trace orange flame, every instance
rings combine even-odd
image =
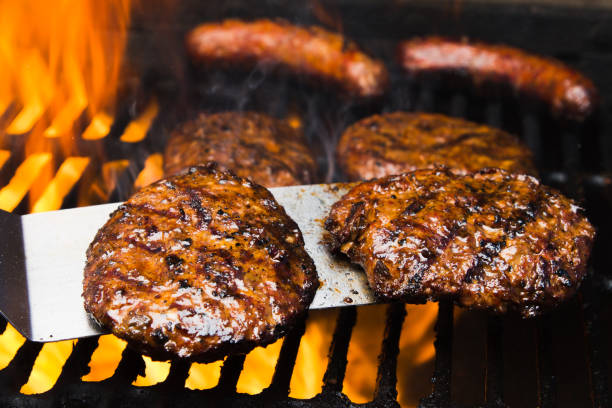
[[[0,1],[0,114],[11,113],[5,129],[0,129],[0,145],[13,145],[6,139],[19,138],[25,142],[25,156],[9,183],[0,189],[0,208],[11,212],[28,196],[32,211],[48,211],[60,208],[66,195],[81,180],[78,203],[84,205],[106,201],[117,182],[117,177],[129,167],[127,159],[104,163],[99,170],[94,158],[81,156],[74,139],[97,140],[107,136],[111,128],[121,63],[130,13],[129,0],[95,0],[47,2],[32,0],[14,2]],[[348,365],[343,390],[354,402],[366,402],[372,399],[377,367],[377,358],[384,330],[384,305],[358,309],[358,315],[348,355]],[[290,385],[292,398],[310,398],[321,392],[323,376],[327,367],[329,350],[338,312],[334,310],[311,311],[300,345]],[[417,383],[417,376],[433,357],[433,326],[438,306],[430,304],[422,306],[407,306],[408,314],[401,336],[398,370],[399,399],[404,406],[416,405],[414,395],[423,396],[430,390],[406,390],[405,384]],[[52,388],[74,346],[74,341],[44,344],[28,381],[22,388],[22,393],[41,393]],[[258,393],[270,385],[283,341],[279,341],[265,348],[258,348],[249,353],[237,385],[238,392]],[[101,337],[90,363],[91,372],[83,377],[83,381],[102,381],[114,373],[126,343],[111,335]],[[145,138],[159,110],[158,104],[154,99],[139,116],[127,126],[120,140],[126,143],[139,142]],[[209,364],[192,364],[185,386],[192,389],[213,388],[218,382],[222,361]],[[10,326],[0,336],[0,369],[8,364],[25,339]],[[169,373],[169,363],[145,359],[146,371],[133,382],[139,386],[148,386],[164,380]],[[161,177],[163,173],[162,156],[158,154],[149,156],[133,187],[140,188]],[[0,149],[0,169],[10,159],[13,152]],[[304,125],[299,117],[291,116],[290,123],[296,129]]]

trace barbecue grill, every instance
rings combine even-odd
[[[327,182],[343,180],[334,168],[333,147],[345,126],[369,114],[396,110],[433,111],[489,124],[520,135],[534,152],[544,182],[581,201],[598,232],[589,275],[577,297],[550,314],[528,322],[513,316],[501,317],[459,310],[447,301],[440,302],[435,327],[435,356],[421,374],[431,378],[431,389],[420,397],[419,407],[502,407],[609,406],[610,319],[610,264],[606,252],[612,229],[607,213],[611,207],[612,133],[612,54],[611,7],[575,1],[529,5],[513,1],[501,1],[495,5],[476,2],[316,1],[306,3],[270,1],[257,5],[235,0],[213,5],[187,1],[172,6],[163,2],[133,7],[114,119],[106,136],[92,141],[77,137],[72,152],[91,161],[60,202],[63,207],[125,200],[143,181],[156,177],[155,167],[171,127],[197,109],[218,110],[256,110],[282,117],[297,117],[318,155],[321,178]],[[385,327],[378,358],[373,399],[363,405],[352,401],[343,390],[349,348],[359,309],[349,305],[338,312],[327,361],[321,392],[308,400],[289,397],[289,387],[307,320],[301,321],[283,340],[270,385],[255,395],[236,391],[246,357],[233,355],[224,360],[216,387],[199,391],[184,387],[191,364],[173,361],[166,379],[152,386],[131,385],[144,372],[145,362],[140,354],[126,347],[112,376],[102,381],[82,381],[99,341],[97,337],[77,340],[52,389],[32,396],[21,393],[43,345],[26,340],[0,374],[0,407],[103,406],[205,406],[386,407],[399,406],[398,391],[412,386],[398,380],[397,372],[400,336],[411,327],[404,324],[406,310],[403,304],[386,305]],[[182,39],[186,31],[204,21],[215,21],[229,17],[247,18],[280,17],[301,24],[320,24],[339,30],[388,64],[393,85],[385,99],[367,103],[346,101],[327,91],[258,69],[248,74],[220,70],[205,72],[191,66],[182,53]],[[494,43],[499,42],[559,58],[592,78],[602,95],[601,108],[583,124],[551,117],[543,107],[504,92],[485,94],[433,80],[415,81],[404,75],[394,63],[394,47],[399,39],[428,34],[467,36]],[[0,148],[11,154],[0,170],[0,186],[11,186],[28,157],[27,146],[18,137],[3,137]],[[68,156],[58,139],[51,139],[45,149],[53,155],[52,174],[59,174],[61,161]],[[12,104],[0,118],[0,132],[4,132],[21,108]],[[29,196],[22,197],[14,211],[23,214],[31,210]],[[80,136],[91,123],[79,116],[73,125]],[[8,324],[2,318],[0,328],[3,332]]]

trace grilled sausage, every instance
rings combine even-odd
[[[226,20],[219,23],[209,23],[198,26],[187,35],[186,42],[187,51],[194,61],[207,65],[231,66],[249,69],[259,65],[280,69],[331,84],[348,95],[363,98],[379,96],[385,91],[388,80],[388,74],[383,64],[360,51],[357,46],[340,35],[315,26],[307,28],[293,25],[282,21],[260,20],[252,22],[246,22],[238,20]]]
[[[557,116],[577,120],[583,120],[593,112],[597,104],[597,91],[591,80],[555,59],[533,55],[512,47],[500,45],[492,45],[449,40],[436,37],[409,40],[399,44],[398,51],[399,63],[405,70],[414,75],[433,73],[442,73],[465,74],[477,88],[484,83],[504,83],[511,86],[516,92],[527,95],[543,101],[550,106],[551,112]]]
[[[188,358],[195,361],[207,362],[219,359],[228,354],[246,352],[255,347],[268,344],[281,337],[304,312],[312,301],[318,282],[314,263],[305,250],[300,230],[265,188],[211,165],[204,167],[195,167],[182,174],[159,181],[142,189],[116,210],[88,248],[84,284],[85,309],[101,324],[139,350],[156,358]]]
[[[595,232],[574,202],[526,175],[515,175],[499,169],[487,169],[461,177],[444,168],[421,170],[362,183],[355,187],[333,206],[324,226],[332,234],[331,247],[348,255],[352,261],[364,267],[370,286],[379,298],[387,300],[421,301],[451,298],[466,307],[488,309],[499,313],[517,309],[524,317],[534,316],[566,299],[576,291],[584,276]]]
[[[175,174],[188,167],[212,161],[242,177],[249,177],[255,182],[268,187],[310,184],[315,180],[316,169],[314,160],[302,134],[288,125],[285,121],[273,118],[266,115],[252,112],[238,113],[233,111],[213,114],[200,114],[194,119],[181,124],[173,131],[167,144],[164,159],[165,175]]]
[[[340,167],[351,181],[358,181],[443,165],[453,168],[455,172],[464,174],[488,167],[498,167],[516,173],[537,174],[529,149],[516,137],[500,130],[471,122],[438,114],[395,112],[367,117],[350,126],[342,135],[337,148],[337,157]]]

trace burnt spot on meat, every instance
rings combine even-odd
[[[164,345],[169,339],[169,337],[165,335],[163,331],[161,329],[157,329],[152,332],[151,336],[154,341],[159,345]]]
[[[378,298],[388,300],[454,299],[461,304],[503,313],[509,310],[519,311],[524,317],[552,307],[573,295],[586,273],[586,266],[594,236],[594,229],[584,217],[574,216],[574,203],[557,192],[539,184],[534,178],[497,169],[488,169],[465,176],[447,168],[420,170],[373,180],[357,185],[333,205],[325,225],[336,243],[353,262],[363,266],[370,286]],[[408,204],[404,207],[398,205],[391,195]],[[423,209],[414,203],[427,202]]]
[[[557,276],[561,283],[567,287],[572,287],[573,283],[572,282],[571,276],[569,274],[565,269],[560,268],[554,271],[555,275]]]
[[[165,261],[167,266],[172,270],[178,269],[184,262],[184,260],[176,255],[172,254],[165,257]]]

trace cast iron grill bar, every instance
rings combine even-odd
[[[486,354],[485,394],[486,407],[490,408],[501,408],[506,406],[503,401],[503,353],[502,349],[503,329],[501,318],[497,316],[489,316],[487,319],[486,333],[487,337]]]
[[[288,396],[292,374],[294,368],[301,339],[304,334],[307,315],[306,315],[298,321],[295,326],[284,338],[277,362],[271,384],[264,392],[280,396]]]
[[[585,343],[591,393],[591,400],[593,408],[609,407],[611,403],[609,393],[607,367],[606,365],[607,357],[605,352],[607,344],[603,341],[602,327],[598,312],[601,308],[601,294],[594,288],[590,278],[583,284],[583,321],[585,333]]]
[[[221,369],[220,377],[217,386],[214,388],[221,393],[236,393],[236,386],[243,368],[246,355],[233,355],[227,357]]]
[[[323,378],[324,383],[322,393],[340,393],[342,389],[347,363],[347,355],[353,327],[356,321],[356,308],[352,306],[341,308],[339,313],[335,329],[330,347],[329,360],[327,368]]]
[[[128,347],[126,347],[123,352],[119,363],[112,377],[104,381],[119,386],[125,386],[126,384],[130,384],[140,375],[145,376],[145,363],[141,354]]]
[[[185,388],[185,382],[189,375],[189,371],[191,366],[190,362],[186,360],[175,360],[172,361],[168,375],[162,383],[158,384],[159,388],[162,388],[164,391],[168,390],[172,390],[179,391]]]
[[[421,400],[419,407],[424,408],[443,407],[447,407],[451,405],[451,381],[452,359],[453,316],[453,302],[450,300],[441,300],[439,304],[438,318],[435,326],[436,338],[434,342],[435,354],[434,372],[431,380],[433,384],[433,389],[432,394]]]
[[[522,124],[521,134],[523,139],[533,154],[536,164],[541,163],[541,137],[542,137],[539,120],[535,114],[529,112],[521,114]]]
[[[66,385],[72,384],[79,381],[81,377],[89,373],[90,369],[88,365],[91,359],[93,352],[97,349],[99,337],[95,336],[78,340],[66,362],[63,367],[54,387],[60,387]]]
[[[397,398],[397,391],[396,387],[397,381],[397,359],[399,352],[399,343],[403,324],[406,314],[405,305],[402,303],[395,303],[387,306],[387,316],[384,336],[381,351],[379,358],[376,387],[374,394],[374,401],[396,402]]]
[[[553,366],[552,353],[551,346],[552,340],[550,320],[547,316],[538,318],[535,329],[536,359],[536,363],[538,390],[538,408],[551,408],[557,406],[557,392],[556,379]]]
[[[6,368],[0,372],[0,394],[11,394],[18,393],[22,386],[27,382],[36,359],[44,343],[37,343],[25,340],[27,341],[20,347],[15,356]]]
[[[583,285],[582,296],[582,316],[585,342],[587,363],[589,370],[589,381],[592,405],[596,408],[609,406],[610,402],[605,354],[605,345],[602,339],[599,318],[599,313],[601,309],[600,298],[600,290],[593,287],[592,274],[588,275]],[[584,189],[579,179],[580,155],[576,148],[579,144],[579,137],[576,131],[562,131],[562,139],[564,155],[564,167],[568,176],[568,180],[565,186],[571,196],[579,201],[584,201]]]

